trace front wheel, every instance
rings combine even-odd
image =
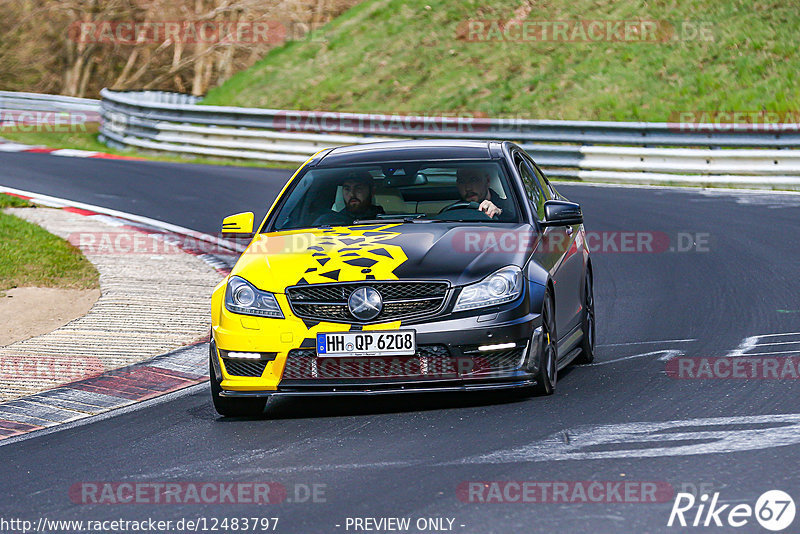
[[[581,350],[580,354],[576,357],[575,362],[579,364],[589,364],[594,361],[595,335],[595,311],[593,295],[593,283],[591,271],[587,270],[585,279],[584,298],[583,306],[584,312],[582,322],[582,333]]]
[[[549,290],[545,292],[542,308],[542,330],[538,361],[538,371],[536,377],[537,384],[534,388],[535,393],[542,395],[550,395],[554,393],[557,380],[557,341],[552,299]]]
[[[262,414],[266,405],[266,399],[262,398],[236,398],[224,397],[220,395],[222,389],[213,365],[213,358],[217,357],[213,341],[210,345],[209,372],[212,401],[215,409],[220,415],[227,417],[254,417]]]

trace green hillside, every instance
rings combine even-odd
[[[799,45],[800,10],[794,0],[772,1],[666,0],[655,1],[583,0],[560,1],[502,0],[368,0],[328,24],[317,37],[274,49],[253,67],[238,74],[208,94],[205,104],[296,109],[436,114],[454,112],[555,119],[667,121],[675,111],[792,111],[800,109],[800,60]],[[526,40],[498,38],[490,23],[484,23],[485,32],[470,30],[467,21],[506,21],[510,19],[532,21],[552,33],[554,20],[570,22],[569,39],[543,41],[535,34]],[[585,30],[590,21],[655,21],[657,39],[612,41],[620,33],[594,30],[595,39],[581,38],[579,20]]]

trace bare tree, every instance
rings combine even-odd
[[[200,96],[238,71],[250,66],[280,41],[279,34],[282,28],[289,38],[298,38],[296,28],[314,28],[328,21],[361,0],[0,0],[0,89],[52,92],[77,96],[96,96],[101,88],[107,86],[119,90],[138,88],[187,91]],[[144,28],[151,22],[160,29],[153,32],[128,32],[134,38],[120,38],[119,28],[138,23]],[[216,30],[216,39],[191,38],[204,23]],[[166,23],[179,24],[182,31],[170,34],[164,30]],[[269,35],[253,35],[256,23],[269,30]],[[242,40],[237,40],[237,24],[249,29]]]

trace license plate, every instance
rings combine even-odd
[[[415,330],[398,330],[394,331],[373,331],[329,333],[317,333],[317,355],[324,357],[380,356],[414,355],[416,350]]]

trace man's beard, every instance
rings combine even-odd
[[[355,213],[362,213],[366,211],[369,207],[365,202],[361,201],[355,202],[348,202],[348,203],[346,208],[348,212]]]

